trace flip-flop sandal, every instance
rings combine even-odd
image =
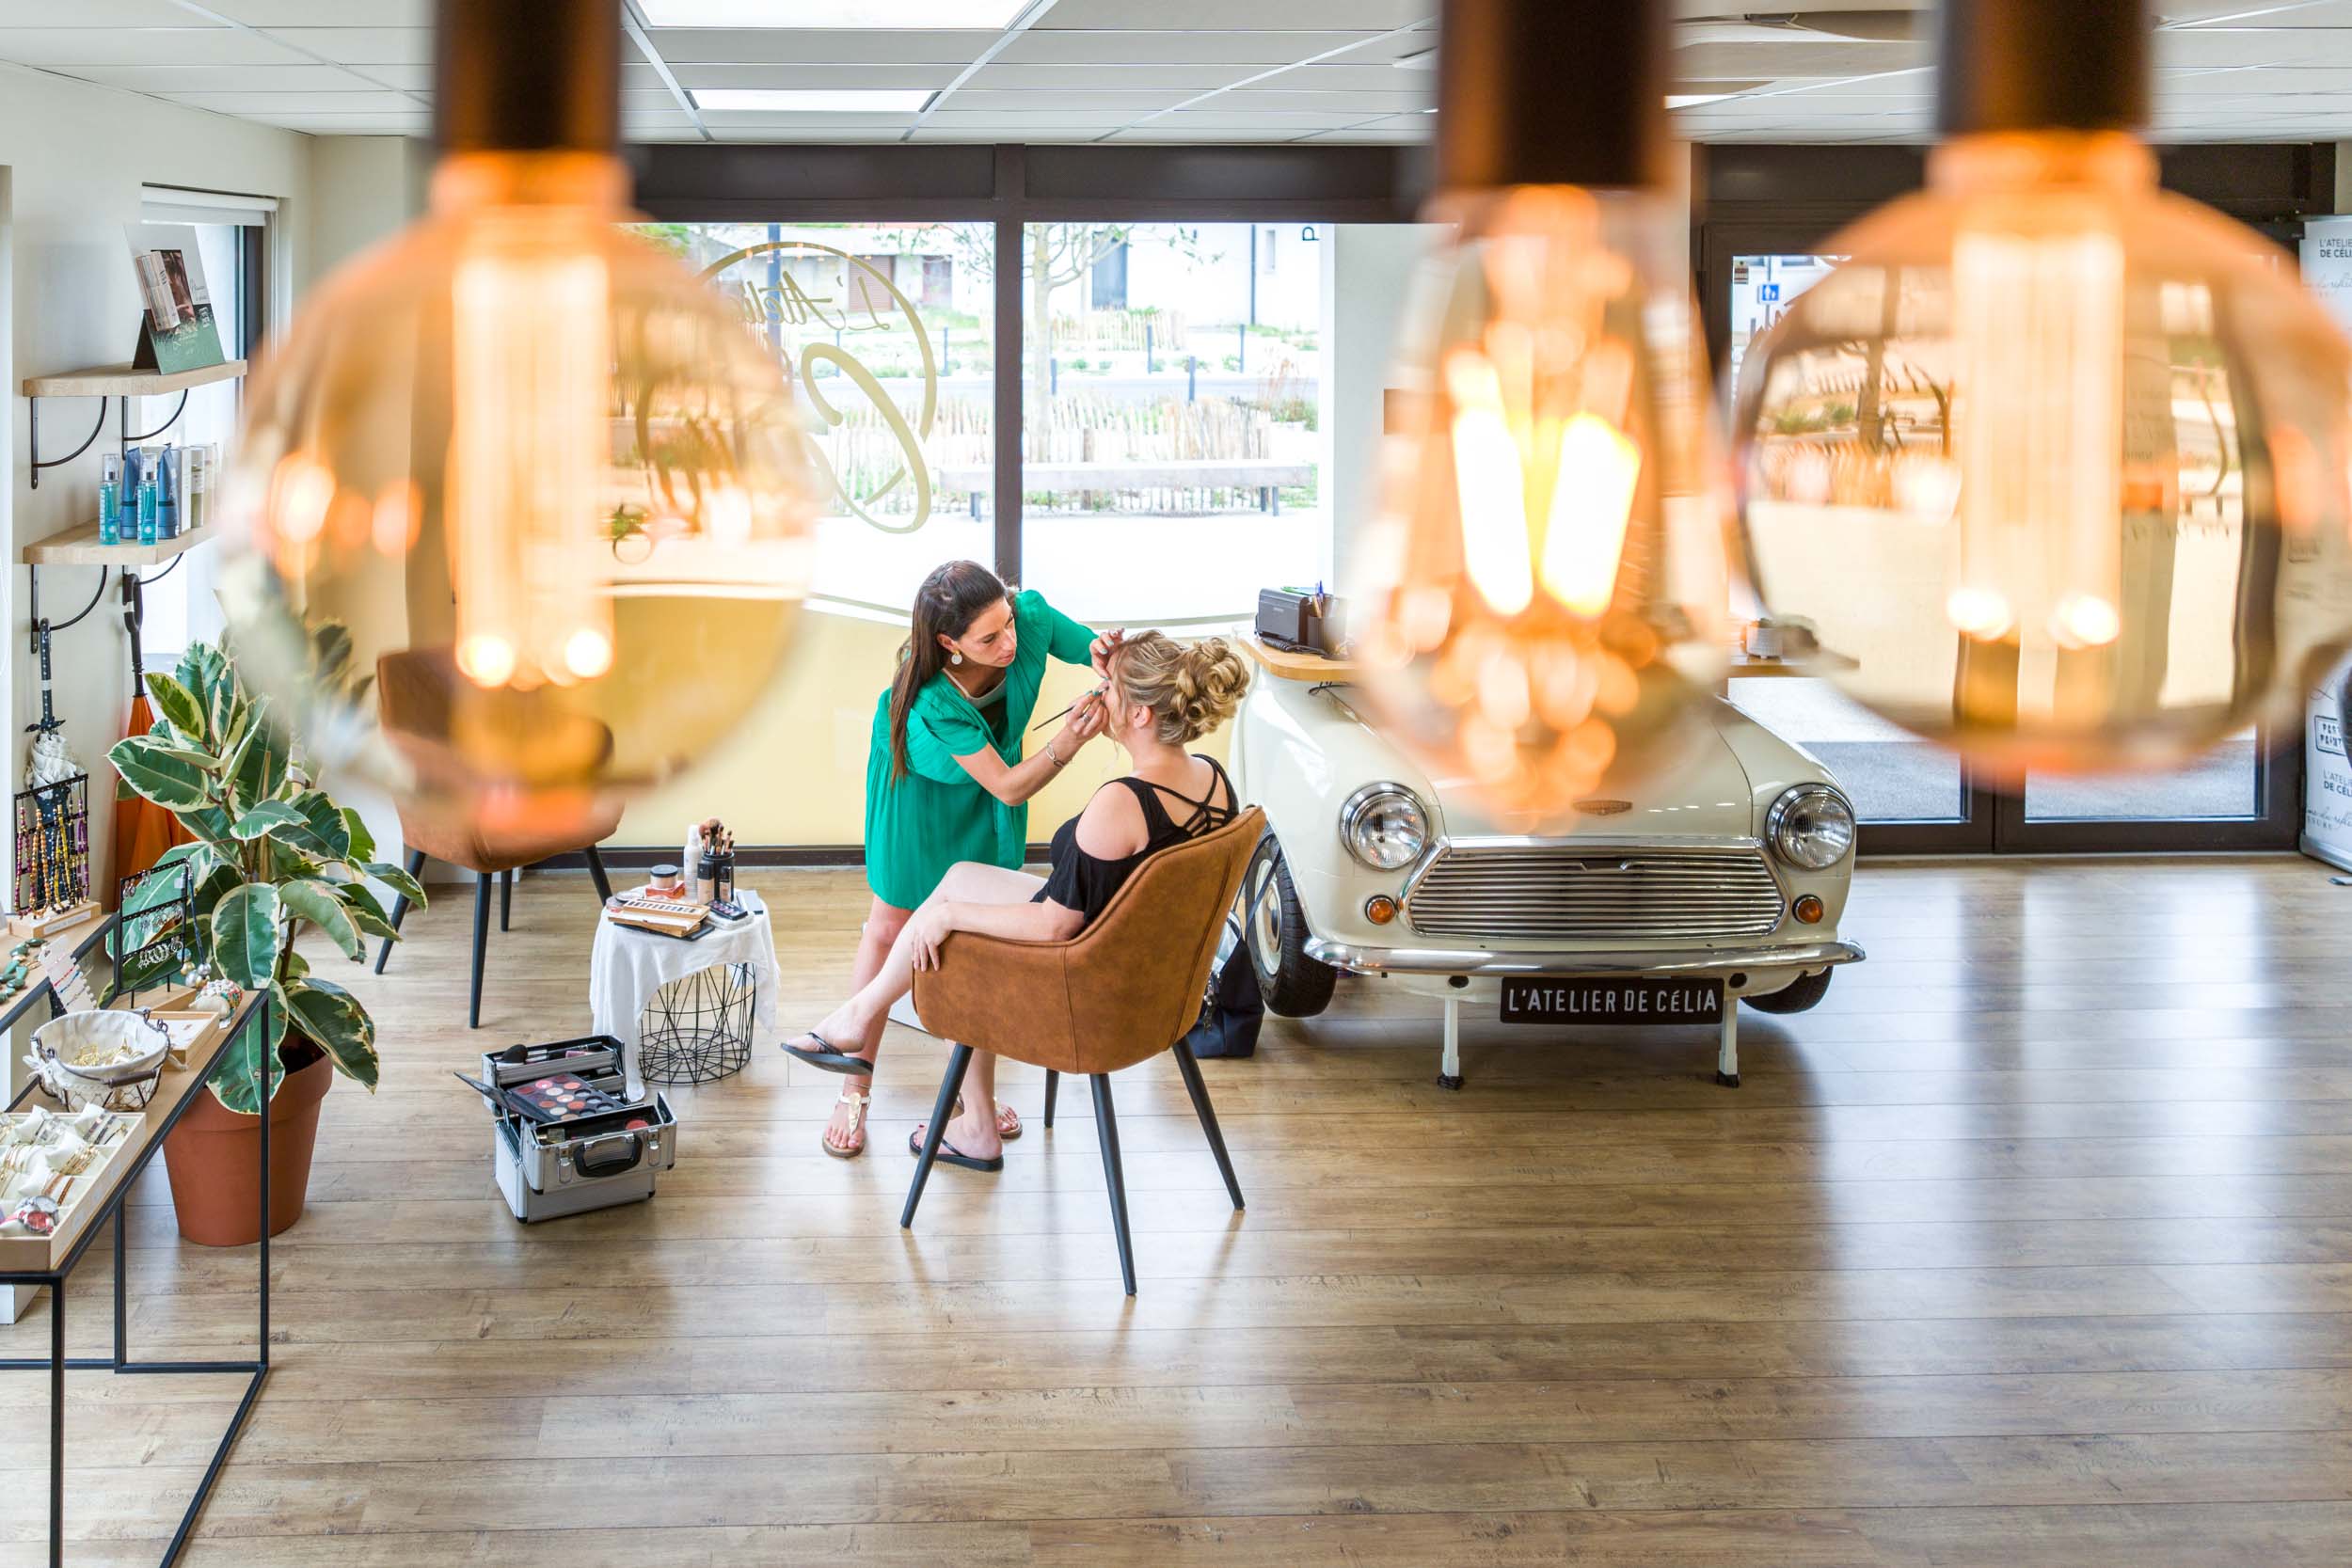
[[[943,1137],[935,1155],[935,1162],[986,1173],[1001,1172],[1004,1163],[1002,1155],[986,1161],[963,1154]],[[909,1152],[919,1159],[922,1152],[922,1141],[926,1124],[918,1124],[909,1137]]]
[[[996,1125],[1001,1139],[1007,1142],[1018,1140],[1022,1133],[1023,1125],[1016,1112],[1009,1103],[997,1102]],[[963,1099],[959,1095],[952,1114],[960,1116],[963,1109]]]
[[[871,1060],[841,1053],[834,1049],[831,1043],[812,1030],[806,1036],[823,1049],[814,1051],[786,1043],[781,1046],[787,1054],[824,1070],[856,1076],[870,1076],[874,1068]]]
[[[820,1145],[827,1154],[838,1159],[851,1159],[863,1154],[866,1141],[865,1123],[866,1107],[871,1097],[861,1094],[852,1087],[845,1087],[835,1103],[850,1103],[853,1113],[853,1131],[856,1141],[854,1146],[846,1148],[836,1146],[830,1137],[830,1124],[820,1132]]]

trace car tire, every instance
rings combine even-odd
[[[1274,1014],[1295,1018],[1312,1017],[1323,1012],[1331,1001],[1339,971],[1309,956],[1305,948],[1311,933],[1278,840],[1270,831],[1263,835],[1246,870],[1241,892],[1242,923],[1263,1003]]]
[[[1767,994],[1740,997],[1746,1006],[1760,1011],[1774,1014],[1794,1014],[1811,1009],[1821,1000],[1829,987],[1835,970],[1825,969],[1817,974],[1801,977],[1781,990]]]

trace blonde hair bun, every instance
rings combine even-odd
[[[1152,630],[1127,639],[1115,655],[1113,672],[1128,700],[1149,706],[1156,718],[1155,734],[1164,744],[1185,745],[1219,726],[1232,717],[1250,681],[1247,663],[1225,638],[1210,637],[1187,644]]]

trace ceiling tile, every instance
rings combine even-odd
[[[49,69],[83,65],[195,64],[304,64],[303,55],[258,35],[212,24],[167,28],[20,28],[0,32],[0,59]]]
[[[434,0],[203,0],[206,8],[232,21],[263,29],[353,27],[429,27],[433,22]]]
[[[0,31],[25,28],[55,30],[60,21],[71,21],[77,29],[129,27],[186,27],[207,24],[172,0],[73,0],[69,10],[54,0],[0,0]]]
[[[996,58],[1007,63],[1091,63],[1123,61],[1139,64],[1231,64],[1260,67],[1292,64],[1306,57],[1353,44],[1370,50],[1383,35],[1362,31],[1222,33],[1213,32],[1085,32],[1033,28],[1016,38]]]
[[[364,65],[404,65],[429,64],[432,58],[431,29],[421,27],[279,27],[272,30],[269,36],[329,60]]]
[[[1036,25],[1036,30],[1103,29],[1160,30],[1179,16],[1187,30],[1235,32],[1279,29],[1289,31],[1390,29],[1434,22],[1437,7],[1433,0],[1184,0],[1180,7],[1154,0],[1059,0]]]
[[[995,33],[902,30],[660,29],[647,35],[663,59],[673,65],[709,63],[754,64],[948,64],[961,69],[995,40]]]
[[[415,100],[402,93],[359,90],[348,92],[201,92],[163,94],[169,101],[225,114],[270,119],[312,113],[413,115],[419,107]]]

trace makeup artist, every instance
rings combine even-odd
[[[1049,657],[1103,672],[1122,633],[1095,635],[1030,591],[1013,593],[984,566],[960,560],[936,568],[917,589],[910,634],[893,680],[877,704],[867,771],[865,834],[866,875],[873,896],[856,958],[851,986],[861,989],[878,973],[912,913],[932,893],[950,866],[966,860],[1018,870],[1026,857],[1028,800],[1046,786],[1104,726],[1097,693],[1089,692],[1032,754],[1023,754]],[[863,1152],[872,1069],[885,1022],[879,1019],[862,1040],[830,1040],[812,1033],[784,1044],[794,1058],[850,1077],[821,1139],[827,1153],[845,1159]],[[1002,1137],[1018,1137],[1021,1123],[1009,1107],[999,1106],[995,1117]]]

